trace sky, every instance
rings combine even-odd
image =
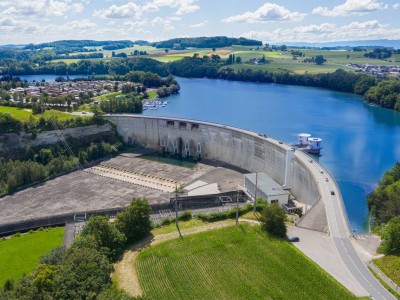
[[[400,39],[400,0],[318,0],[309,0],[305,1],[295,0],[269,2],[256,0],[91,0],[0,0],[0,44],[19,44],[36,43],[67,39],[122,40],[137,40],[158,41],[176,37],[214,36],[221,35],[232,37],[248,37],[270,43],[291,42],[325,42],[355,40],[390,39]]]

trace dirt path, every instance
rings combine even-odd
[[[140,286],[135,266],[136,259],[140,251],[145,248],[171,239],[178,238],[179,236],[178,232],[174,232],[170,233],[164,234],[149,237],[131,246],[123,255],[122,259],[114,265],[115,270],[112,276],[113,280],[117,283],[118,287],[122,289],[130,295],[135,297],[142,296],[143,292]],[[226,220],[204,226],[183,230],[181,231],[183,236],[189,235],[234,225],[236,223],[232,220]]]

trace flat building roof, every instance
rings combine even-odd
[[[282,186],[280,185],[270,177],[264,173],[257,173],[257,188],[262,191],[265,195],[269,196],[282,195],[289,195],[290,193],[282,188]],[[256,173],[251,173],[249,174],[245,174],[245,178],[247,178],[254,186],[256,183]]]

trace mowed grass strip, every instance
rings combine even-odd
[[[145,295],[150,299],[342,299],[356,299],[353,295],[317,265],[306,257],[292,245],[284,240],[268,237],[258,226],[254,227],[244,224],[239,227],[234,226],[187,236],[182,239],[176,239],[159,244],[141,251],[136,262],[136,266],[140,283]]]
[[[19,280],[23,274],[28,274],[34,270],[38,263],[41,256],[49,252],[53,248],[57,246],[61,246],[64,232],[64,227],[60,228],[50,228],[46,230],[24,234],[18,237],[14,236],[9,239],[0,240],[0,287],[2,287],[7,280],[11,279],[15,281]]]
[[[399,286],[400,286],[400,256],[398,255],[388,255],[381,258],[374,260],[375,265],[378,266],[381,271],[395,283]]]
[[[30,109],[14,107],[4,106],[0,106],[0,113],[7,113],[9,114],[13,117],[23,122],[25,122],[29,120],[30,116],[33,116],[34,120],[39,120],[41,116],[42,117],[46,119],[48,119],[52,117],[56,117],[59,120],[64,120],[71,119],[79,117],[79,116],[74,115],[56,110],[50,109],[52,110],[46,110],[43,115],[41,114],[36,114],[34,115]]]

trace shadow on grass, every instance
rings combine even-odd
[[[117,263],[121,261],[122,260],[125,253],[125,252],[130,251],[140,251],[145,249],[150,246],[152,241],[154,240],[154,235],[152,234],[150,234],[148,235],[142,239],[134,243],[129,245],[125,248],[123,252],[120,256],[115,263]]]

